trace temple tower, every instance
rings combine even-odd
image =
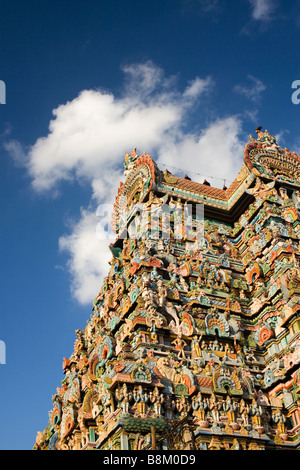
[[[49,423],[44,432],[38,432],[35,449],[165,450],[266,449],[298,449],[300,418],[299,397],[300,375],[300,271],[299,267],[300,209],[300,156],[280,147],[272,135],[258,127],[244,150],[244,162],[238,175],[228,188],[219,189],[162,171],[149,155],[126,154],[124,168],[125,182],[121,184],[115,201],[112,223],[117,238],[110,246],[112,257],[109,271],[94,302],[92,314],[84,330],[77,330],[73,354],[63,362],[64,380],[52,398],[53,407],[49,414]]]

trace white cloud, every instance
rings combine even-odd
[[[265,22],[270,20],[277,6],[276,2],[273,0],[249,0],[251,8],[252,8],[252,17],[254,20],[261,21]]]
[[[163,105],[155,102],[145,105],[141,102],[132,104],[128,98],[118,100],[112,95],[90,90],[85,90],[77,98],[53,111],[55,118],[50,123],[48,136],[37,141],[29,153],[29,171],[32,178],[34,188],[38,191],[52,190],[61,180],[71,180],[84,178],[90,181],[98,177],[105,178],[118,166],[124,153],[133,146],[154,149],[171,126],[176,126],[180,120],[180,109],[171,102]]]
[[[136,148],[141,152],[157,153],[165,141],[174,140],[175,136],[180,135],[180,127],[183,123],[188,111],[193,107],[199,98],[214,86],[210,77],[203,78],[197,77],[191,81],[182,93],[176,90],[174,77],[166,78],[162,70],[149,62],[144,63],[124,66],[123,70],[126,76],[126,83],[121,98],[103,90],[84,90],[73,100],[53,110],[53,118],[50,122],[48,135],[37,140],[26,155],[26,162],[34,189],[39,192],[47,192],[56,191],[58,184],[64,181],[84,181],[91,185],[95,199],[102,200],[104,187],[106,201],[116,190],[116,184],[120,179],[124,153]],[[20,157],[21,147],[15,141],[9,141],[6,148]],[[108,190],[112,184],[111,194]]]
[[[213,83],[210,76],[205,79],[201,79],[197,76],[195,79],[190,82],[188,87],[187,87],[183,93],[183,98],[186,99],[192,99],[196,98],[211,88],[213,84]]]
[[[238,117],[233,116],[214,121],[205,129],[198,133],[182,135],[177,141],[167,141],[161,148],[159,153],[158,164],[163,164],[168,166],[171,172],[173,168],[182,168],[184,173],[190,173],[191,179],[201,182],[205,179],[212,177],[210,182],[213,186],[222,187],[224,178],[230,182],[234,179],[241,167],[244,144],[241,135],[241,122]]]
[[[101,287],[103,274],[107,273],[110,267],[108,263],[112,257],[108,246],[108,242],[98,237],[96,231],[96,227],[99,221],[96,215],[95,211],[81,209],[81,218],[71,227],[72,233],[61,236],[59,240],[59,249],[63,252],[67,252],[69,257],[68,268],[71,275],[71,290],[74,297],[80,304],[88,304],[96,297]]]
[[[262,92],[265,91],[266,87],[263,82],[259,79],[251,75],[247,75],[250,82],[250,86],[235,85],[234,90],[240,94],[245,96],[253,102],[256,103],[260,100]]]
[[[40,193],[56,194],[57,188],[63,189],[63,184],[66,180],[88,185],[91,190],[91,208],[81,210],[79,219],[69,227],[68,232],[59,238],[59,249],[69,256],[68,268],[71,276],[71,287],[74,298],[81,303],[90,303],[99,291],[102,280],[109,268],[107,262],[110,258],[109,241],[101,238],[96,230],[99,223],[95,210],[96,205],[107,203],[112,205],[123,173],[124,154],[136,147],[140,153],[146,152],[156,158],[159,164],[163,164],[181,168],[186,172],[194,172],[232,180],[240,168],[242,159],[241,127],[239,117],[229,117],[217,120],[204,129],[186,134],[183,130],[189,112],[198,105],[199,99],[213,88],[213,82],[210,77],[195,77],[182,92],[177,90],[175,77],[165,77],[163,70],[149,62],[122,67],[126,77],[124,89],[118,96],[103,90],[84,90],[74,99],[60,106],[53,111],[53,118],[50,122],[48,135],[37,140],[26,155],[25,161],[35,190]],[[21,155],[18,145],[11,143],[11,150],[20,157]]]
[[[15,165],[20,167],[24,166],[24,162],[26,161],[26,152],[25,152],[23,147],[19,141],[12,139],[11,140],[5,141],[3,145],[4,145],[5,150],[10,154],[13,160]],[[10,133],[9,131],[8,134]]]

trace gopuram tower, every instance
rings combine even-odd
[[[81,450],[88,449],[111,450],[256,450],[299,449],[300,397],[300,156],[280,147],[272,135],[258,127],[244,150],[244,162],[238,175],[228,188],[220,189],[160,170],[149,155],[126,154],[124,168],[126,179],[120,186],[115,202],[112,223],[117,238],[110,246],[112,256],[108,274],[94,302],[92,314],[84,330],[77,330],[74,350],[69,358],[63,361],[64,379],[52,398],[53,404],[47,428],[38,434],[34,449],[48,450]]]

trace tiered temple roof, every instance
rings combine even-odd
[[[117,239],[110,245],[112,256],[109,271],[94,302],[93,311],[84,330],[77,330],[73,354],[63,362],[64,380],[52,398],[53,406],[46,429],[38,434],[34,449],[70,449],[133,450],[154,449],[185,450],[246,449],[298,449],[300,418],[299,400],[300,372],[300,270],[299,266],[300,210],[300,156],[279,147],[274,136],[257,127],[256,134],[244,148],[244,162],[238,175],[228,188],[220,189],[160,170],[149,155],[126,154],[124,168],[125,182],[120,184],[113,211],[112,224]]]

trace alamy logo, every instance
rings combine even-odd
[[[121,196],[122,203],[121,206],[123,210],[119,213],[120,224],[119,239],[124,239],[128,238],[135,239],[140,239],[149,237],[167,240],[171,238],[179,240],[184,239],[190,241],[203,241],[204,235],[204,206],[201,204],[194,205],[190,204],[173,203],[167,204],[145,203],[137,203],[128,213],[127,206],[128,208],[126,196]],[[109,218],[113,208],[111,204],[102,204],[97,207],[96,216],[100,217],[100,221],[97,225],[96,230],[99,239],[105,239],[114,240],[116,235],[112,230]]]
[[[6,364],[6,346],[4,341],[0,340],[0,364]]]
[[[300,102],[300,80],[294,80],[291,87],[292,89],[296,89],[297,90],[293,92],[291,99],[293,104],[298,105]]]
[[[6,86],[4,81],[2,80],[0,80],[0,104],[6,104]]]

